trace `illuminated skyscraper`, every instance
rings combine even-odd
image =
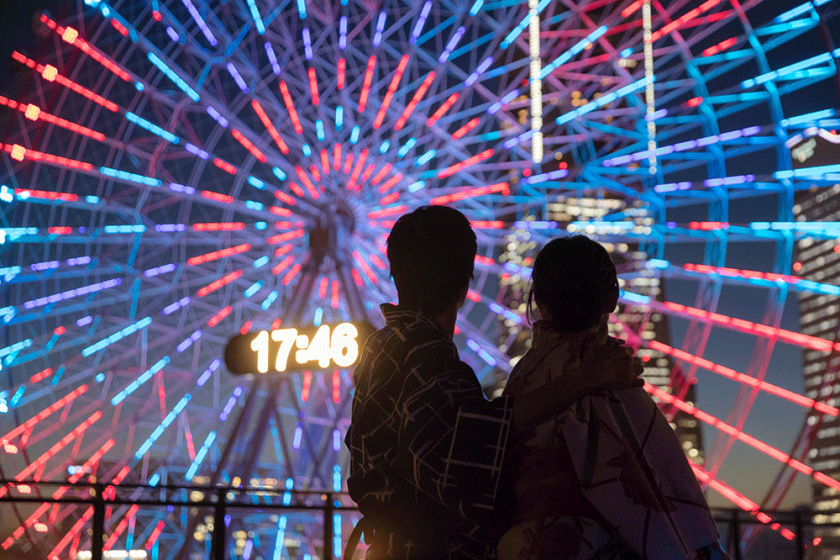
[[[798,240],[794,257],[794,272],[804,279],[834,286],[840,285],[840,240],[837,235],[826,235],[823,239],[809,238]],[[840,341],[840,296],[819,292],[799,292],[799,307],[801,333],[835,342]],[[840,366],[840,355],[804,348],[803,355],[805,395],[833,406],[840,404],[840,386],[836,381]],[[812,431],[813,443],[808,456],[810,466],[836,479],[840,477],[840,418],[823,415],[813,410],[808,418],[808,425]],[[840,222],[840,183],[796,192],[793,210],[796,221]],[[821,131],[811,130],[817,134],[805,138],[799,137],[791,150],[794,168],[807,168],[840,162],[840,136]],[[813,506],[815,523],[840,523],[840,492],[816,481],[813,485]],[[840,558],[840,530],[836,528],[820,532],[827,558]]]

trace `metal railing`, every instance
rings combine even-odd
[[[150,508],[186,506],[209,510],[213,521],[208,558],[215,560],[224,560],[229,549],[229,513],[233,511],[254,511],[284,514],[305,512],[314,513],[321,521],[323,534],[321,560],[334,560],[338,547],[335,542],[334,513],[359,511],[345,493],[314,490],[308,491],[279,489],[275,487],[149,485],[86,483],[74,483],[0,480],[0,487],[6,490],[0,499],[0,513],[10,505],[60,504],[92,507],[93,511],[90,517],[90,560],[103,560],[105,556],[106,507],[143,505]],[[796,560],[805,560],[808,549],[814,547],[811,534],[814,530],[840,527],[840,523],[814,524],[812,518],[813,514],[805,511],[769,511],[759,515],[735,509],[713,509],[713,515],[721,530],[723,542],[733,560],[743,560],[742,540],[751,538],[751,528],[760,528],[777,532],[793,545]],[[187,558],[191,555],[183,549],[175,558]],[[64,488],[60,493],[52,489]]]

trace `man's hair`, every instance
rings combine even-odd
[[[457,302],[463,289],[468,286],[473,274],[474,262],[477,249],[476,237],[467,218],[460,211],[444,206],[423,206],[399,218],[393,227],[387,241],[387,255],[398,294],[400,306],[437,315],[453,302]]]
[[[561,331],[585,331],[598,324],[603,314],[612,312],[616,306],[619,294],[616,269],[606,249],[598,243],[581,234],[552,240],[544,246],[535,259],[531,279],[532,285],[528,301],[528,310],[530,314],[532,300],[549,311],[554,328]]]

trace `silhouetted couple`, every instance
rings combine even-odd
[[[457,314],[467,295],[477,248],[475,236],[464,214],[445,206],[423,207],[401,217],[390,232],[387,251],[400,304],[380,306],[387,325],[369,338],[356,371],[352,421],[345,441],[352,455],[348,490],[362,512],[368,560],[441,560],[445,559],[554,560],[706,560],[727,558],[717,543],[718,534],[707,505],[675,434],[641,385],[641,362],[618,340],[607,336],[607,318],[619,300],[616,271],[605,248],[583,236],[553,240],[541,250],[533,266],[529,311],[533,300],[542,318],[535,323],[532,347],[514,367],[503,395],[488,402],[472,369],[460,360],[453,339]]]

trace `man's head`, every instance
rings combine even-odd
[[[468,286],[473,274],[474,261],[477,249],[476,238],[467,218],[457,210],[443,206],[424,206],[398,218],[387,240],[387,253],[401,306],[435,315],[441,313],[453,302],[457,303]]]

